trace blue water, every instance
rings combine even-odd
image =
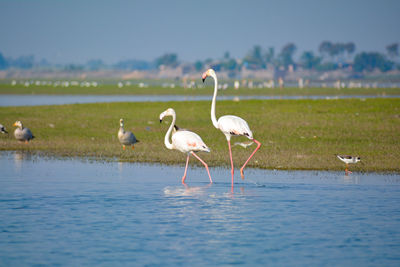
[[[342,172],[288,171],[269,171],[249,169],[243,182],[237,174],[233,192],[231,192],[229,170],[221,168],[209,168],[215,183],[209,186],[206,171],[201,167],[189,167],[186,187],[180,183],[184,166],[170,166],[124,163],[102,163],[70,159],[64,160],[43,158],[27,154],[3,152],[0,157],[0,266],[58,265],[63,266],[183,266],[222,266],[226,265],[271,266],[400,266],[400,175],[364,174],[354,173],[347,177]]]
[[[0,106],[25,106],[48,105],[74,104],[81,103],[93,103],[116,102],[155,102],[178,101],[211,101],[212,95],[198,96],[172,95],[0,95]],[[235,100],[262,99],[266,100],[281,99],[290,99],[294,100],[299,99],[340,99],[357,98],[361,99],[370,98],[399,98],[399,95],[377,96],[372,95],[368,96],[357,95],[325,96],[264,96],[249,95],[245,96],[218,96],[218,100]]]

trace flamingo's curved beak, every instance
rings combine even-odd
[[[165,111],[161,113],[159,117],[160,121],[160,124],[165,116],[166,112],[166,111]]]
[[[204,84],[206,77],[207,79],[208,74],[207,76],[207,72],[204,72],[202,75],[202,80]]]

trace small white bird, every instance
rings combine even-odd
[[[3,134],[8,134],[8,133],[5,128],[1,123],[0,126],[0,132]]]
[[[138,140],[137,140],[135,136],[132,132],[124,130],[124,121],[121,117],[120,122],[120,128],[118,132],[118,138],[120,142],[123,146],[123,150],[127,149],[126,148],[125,146],[130,145],[134,150],[134,144],[140,141]]]
[[[244,179],[244,174],[243,170],[249,161],[259,149],[261,146],[260,142],[253,138],[253,134],[245,120],[239,117],[232,115],[227,115],[220,117],[217,121],[215,112],[216,100],[218,88],[218,82],[216,74],[213,69],[209,69],[202,74],[203,83],[207,77],[212,77],[214,80],[214,90],[211,108],[211,119],[214,127],[222,131],[222,132],[226,137],[228,144],[231,164],[232,186],[233,187],[234,168],[233,164],[230,140],[232,136],[244,136],[257,144],[258,145],[243,165],[240,170],[241,178]]]
[[[185,184],[185,183],[190,153],[194,156],[204,165],[206,169],[211,183],[212,183],[212,179],[209,171],[208,166],[195,152],[201,151],[206,152],[210,152],[210,150],[207,146],[203,141],[200,136],[193,132],[183,129],[181,129],[175,125],[176,118],[176,114],[174,109],[170,108],[160,114],[160,124],[165,116],[172,116],[172,121],[170,126],[165,136],[164,141],[165,146],[169,149],[175,149],[187,154],[186,164],[184,174],[182,178],[182,183]],[[169,139],[172,133],[172,144]]]
[[[248,148],[247,147],[252,145],[254,142],[236,142],[235,141],[234,146],[240,146],[244,148]]]
[[[338,158],[346,164],[346,168],[345,171],[346,175],[347,175],[352,172],[348,170],[348,164],[350,163],[354,164],[360,161],[361,159],[362,158],[353,156],[345,155],[336,155],[337,157]]]
[[[32,133],[30,129],[28,128],[23,127],[23,125],[21,121],[17,121],[12,125],[17,127],[14,132],[14,134],[15,138],[19,141],[23,141],[26,143],[34,138],[35,138]]]

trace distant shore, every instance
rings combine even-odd
[[[25,94],[29,95],[34,94],[59,95],[210,95],[211,97],[213,88],[211,84],[206,84],[206,86],[201,88],[185,88],[176,86],[172,87],[154,86],[142,87],[135,85],[124,86],[120,87],[116,84],[97,85],[88,87],[74,86],[63,87],[61,86],[41,86],[34,85],[26,86],[19,84],[13,86],[9,84],[0,84],[0,94]],[[400,95],[400,88],[339,88],[325,88],[313,87],[301,89],[297,87],[273,88],[243,88],[235,89],[229,86],[228,88],[219,90],[219,95],[265,95],[270,96],[317,95],[384,95]]]

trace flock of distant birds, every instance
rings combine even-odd
[[[238,143],[244,147],[246,147],[256,142],[257,146],[240,169],[241,178],[244,179],[244,169],[250,160],[261,147],[261,143],[253,138],[253,134],[245,120],[237,116],[231,115],[226,115],[217,119],[215,114],[216,100],[218,89],[218,82],[216,74],[213,69],[208,69],[202,76],[203,83],[207,77],[212,77],[214,81],[214,90],[211,108],[211,119],[213,126],[221,131],[225,136],[228,144],[231,167],[231,182],[233,187],[234,177],[234,168],[232,156],[231,143],[230,141],[232,136],[244,136],[252,141],[248,144]],[[172,121],[170,126],[165,135],[164,142],[166,148],[178,150],[187,154],[186,164],[184,174],[181,181],[184,185],[187,174],[187,171],[190,155],[192,155],[200,161],[205,167],[211,183],[213,182],[209,171],[208,165],[194,152],[210,152],[209,148],[204,142],[199,135],[191,131],[185,129],[181,129],[175,124],[176,120],[176,114],[174,109],[170,108],[160,114],[160,124],[165,116],[172,116]],[[124,149],[128,146],[134,148],[134,144],[139,142],[133,133],[124,129],[124,121],[121,117],[120,122],[120,128],[118,132],[118,138]],[[29,128],[24,127],[21,121],[17,121],[12,125],[17,127],[14,133],[15,138],[19,141],[27,143],[35,137]],[[346,164],[345,175],[351,173],[348,169],[348,164],[352,163],[356,163],[360,161],[360,157],[344,155],[335,155]],[[4,134],[8,134],[4,126],[0,123],[0,132]]]

